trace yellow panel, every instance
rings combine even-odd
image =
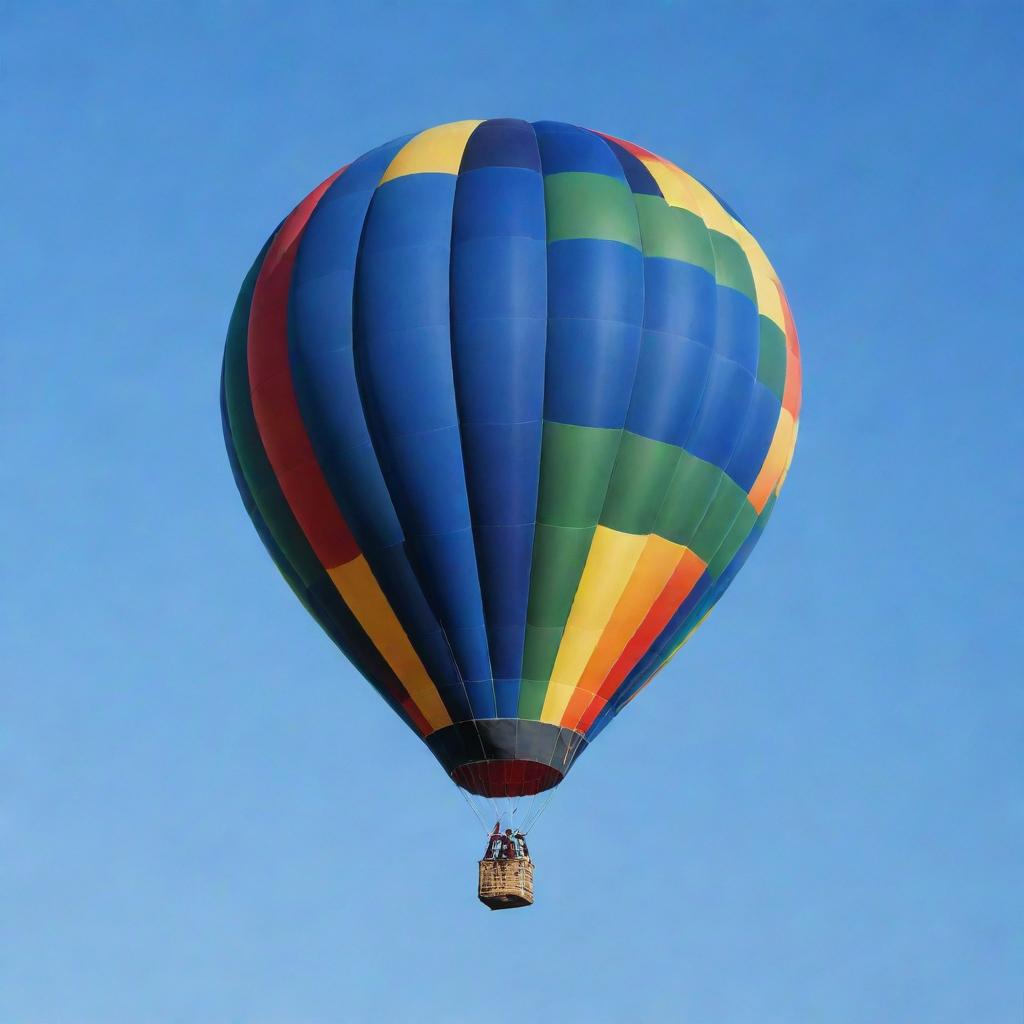
[[[438,173],[457,174],[468,138],[475,128],[483,122],[479,120],[468,120],[441,125],[424,131],[413,138],[398,152],[381,179],[380,185],[402,176],[418,173]]]
[[[580,688],[596,693],[629,642],[639,629],[652,606],[664,589],[687,549],[652,533],[646,540],[645,547],[625,588],[602,634],[578,683]]]
[[[770,495],[777,490],[777,485],[782,475],[793,448],[792,442],[794,426],[791,414],[786,409],[782,408],[770,446],[761,469],[748,495],[750,502],[758,515],[762,511]]]
[[[785,334],[785,320],[775,272],[760,246],[748,231],[741,229],[740,236],[740,243],[751,267],[757,298],[758,312],[771,319]]]
[[[692,210],[700,215],[708,227],[740,242],[737,229],[742,229],[741,225],[725,210],[714,196],[696,179],[670,161],[663,160],[659,174],[655,174],[654,167],[648,167],[660,188],[663,181],[672,189],[674,195],[685,195],[689,197],[686,208]],[[680,205],[670,201],[668,205]]]
[[[360,555],[352,561],[328,570],[330,576],[342,598],[384,659],[392,669],[432,728],[439,729],[452,723],[438,692],[370,569],[364,557]]]
[[[575,692],[575,687],[571,685],[558,683],[551,681],[548,687],[541,721],[556,725],[560,724],[560,719]],[[548,705],[559,708],[557,717],[548,717]]]
[[[647,540],[647,536],[624,533],[599,525],[596,530],[559,648],[541,716],[542,721],[557,724],[561,719],[573,691],[636,566]]]
[[[799,429],[799,420],[796,420],[793,425],[792,438],[786,458],[784,466],[774,493],[779,494],[789,471],[795,449],[797,437]]]
[[[661,160],[644,158],[640,160],[653,177],[668,205],[690,211],[698,216],[702,216],[699,200],[689,185],[689,176],[683,174]]]

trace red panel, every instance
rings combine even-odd
[[[518,760],[475,761],[456,768],[452,775],[455,782],[468,791],[485,797],[520,796],[530,796],[549,789],[561,782],[564,773],[548,765],[532,761]]]
[[[621,139],[606,133],[601,132],[591,129],[587,129],[592,131],[596,134],[613,142],[619,145],[624,149],[639,159],[657,160],[660,163],[665,163],[664,159],[657,155],[633,143]]]
[[[295,396],[288,354],[287,310],[293,269],[300,238],[317,203],[342,171],[338,172],[319,186],[289,215],[275,236],[259,274],[253,295],[248,334],[248,361],[252,406],[262,441],[276,477],[295,518],[324,568],[330,569],[353,560],[361,553],[351,532],[340,513],[316,460]]]
[[[685,554],[660,595],[650,609],[637,631],[626,646],[598,691],[599,700],[595,699],[576,727],[577,731],[586,733],[604,706],[661,633],[689,594],[706,569],[705,563],[691,554]]]

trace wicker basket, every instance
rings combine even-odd
[[[479,862],[479,879],[478,896],[481,902],[493,910],[508,909],[527,906],[533,904],[533,880],[534,868],[532,860],[527,857],[504,859],[484,859]]]

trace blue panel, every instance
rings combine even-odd
[[[726,469],[731,478],[745,491],[750,491],[764,463],[778,421],[781,404],[773,392],[760,382],[754,382],[748,416],[738,444]]]
[[[455,208],[453,238],[462,242],[477,237],[497,237],[520,236],[546,241],[546,224],[542,178],[534,171],[516,168],[480,168],[460,173],[457,184],[458,198]]]
[[[522,237],[487,237],[464,240],[458,232],[454,237],[451,272],[453,314],[459,322],[476,319],[492,320],[513,317],[543,318],[547,315],[546,292],[546,246],[544,241]]]
[[[372,193],[372,187],[361,191],[339,191],[346,179],[344,175],[332,185],[314,211],[303,234],[292,277],[292,288],[306,287],[333,274],[345,271],[350,279],[355,269],[358,248],[358,242]],[[351,311],[347,322],[333,324],[351,338]]]
[[[497,711],[497,718],[518,719],[518,706],[521,681],[517,670],[515,676],[506,678],[496,677],[493,681],[496,695]],[[523,643],[521,637],[516,642],[521,653]],[[495,642],[492,637],[492,647]]]
[[[491,119],[478,126],[469,138],[464,152],[459,175],[479,167],[514,167],[540,171],[540,161],[535,134],[532,126],[527,122],[514,119]]]
[[[711,364],[712,352],[709,347],[689,339],[669,334],[656,333],[644,330],[626,428],[639,435],[681,447],[685,444],[699,410]]]
[[[539,173],[521,166],[540,167],[532,128],[520,122],[474,132],[458,179],[453,210],[451,272],[451,325],[452,359],[462,434],[463,455],[487,633],[490,670],[496,680],[497,714],[516,717],[523,650],[541,446],[547,316],[547,247],[543,181]],[[489,161],[508,163],[521,160],[519,168],[488,166]]]
[[[494,688],[494,684],[488,676],[487,678],[479,680],[466,680],[466,686],[471,704],[475,708],[489,708],[491,713],[482,715],[474,715],[478,718],[492,718],[497,716]]]
[[[716,333],[715,349],[718,354],[735,361],[747,369],[752,376],[756,376],[759,350],[759,321],[756,307],[747,296],[729,287],[717,286]]]
[[[598,320],[562,319],[549,322],[544,419],[591,427],[622,428],[626,418],[641,340],[641,326]]]
[[[573,317],[616,321],[641,326],[644,300],[644,279],[643,256],[637,249],[619,242],[599,239],[566,239],[548,245],[548,314],[551,319]]]
[[[535,122],[534,126],[540,151],[544,175],[571,171],[602,173],[624,181],[623,169],[603,138],[588,130],[557,122]]]
[[[469,509],[465,490],[460,432],[457,424],[441,429],[395,438],[386,443],[391,455],[398,486],[391,489],[398,514],[406,529],[406,538],[446,534],[458,530],[468,529],[470,525]]]
[[[452,208],[456,179],[453,175],[415,174],[393,180],[378,189],[369,208],[359,257],[354,308],[356,369],[362,395],[370,398],[370,430],[406,541],[408,555],[450,647],[464,683],[491,678],[456,403],[449,321]],[[492,717],[495,712],[493,689],[489,686],[468,689],[474,717]]]
[[[712,347],[715,343],[717,298],[719,290],[712,275],[702,268],[676,260],[654,257],[645,257],[644,264],[645,305],[644,325],[646,329],[681,335]]]
[[[356,306],[355,330],[359,334],[372,325],[373,333],[412,329],[432,325],[447,325],[449,321],[448,291],[449,281],[449,243],[447,239],[440,243],[375,251],[371,253],[360,252],[357,280],[358,302]]]
[[[747,414],[747,409],[753,389],[754,379],[747,370],[733,361],[713,355],[709,375],[700,410],[685,446],[689,452],[724,469],[731,457]]]
[[[373,231],[366,231],[360,251],[360,260],[377,251],[431,243],[447,245],[450,236],[452,200],[455,188],[455,176],[448,174],[419,173],[400,176],[380,186],[374,194],[371,220]]]
[[[402,531],[372,444],[356,379],[352,346],[353,290],[359,243],[365,216],[378,180],[405,139],[387,145],[355,161],[329,188],[309,219],[297,254],[289,306],[289,353],[297,401],[318,461],[340,509],[377,580],[431,677],[438,683],[461,687],[458,670],[446,643],[437,644],[441,631],[404,552]],[[453,718],[464,717],[464,691],[459,703],[446,705]]]
[[[453,353],[460,419],[464,423],[519,423],[536,418],[543,404],[547,318],[464,321],[456,315]]]
[[[447,323],[394,331],[382,330],[374,334],[372,351],[359,366],[363,385],[373,397],[374,415],[379,416],[382,434],[392,439],[453,426],[457,421],[451,362],[450,338]]]

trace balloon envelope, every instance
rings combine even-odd
[[[396,140],[355,160],[315,189],[275,230],[244,281],[230,324],[221,383],[224,432],[237,486],[264,545],[309,613],[465,790],[488,797],[531,795],[556,785],[600,731],[678,650],[726,589],[763,531],[788,468],[797,434],[801,377],[797,335],[779,280],[756,241],[729,208],[691,175],[636,145],[568,124],[500,119],[447,124]]]

